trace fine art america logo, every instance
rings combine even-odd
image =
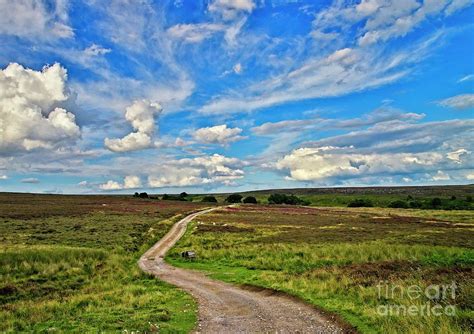
[[[417,285],[404,286],[395,284],[389,284],[388,281],[382,281],[377,285],[378,299],[387,303],[377,305],[377,313],[382,316],[455,316],[456,312],[456,308],[453,304],[456,298],[456,292],[457,286],[455,282],[448,284],[431,285],[424,287]],[[403,300],[405,304],[399,304],[395,302],[398,300]],[[405,303],[408,299],[409,303]]]

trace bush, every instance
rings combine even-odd
[[[242,197],[240,194],[232,194],[227,197],[225,201],[228,203],[241,203]]]
[[[431,201],[432,208],[433,207],[438,207],[442,205],[442,203],[441,199],[436,197],[437,198],[433,198]]]
[[[304,200],[294,195],[278,194],[273,194],[269,196],[268,201],[269,204],[279,204],[298,205],[308,205],[311,203],[309,202]]]
[[[409,202],[409,204],[410,208],[418,209],[422,207],[424,205],[419,201],[413,201]]]
[[[143,192],[139,194],[138,197],[143,198],[149,198],[148,194],[145,192]]]
[[[408,203],[402,200],[396,200],[389,203],[388,207],[393,208],[403,208],[405,209],[409,207]]]
[[[165,194],[162,196],[162,200],[168,200],[183,201],[187,201],[187,199],[186,198],[181,196],[182,195],[171,195]]]
[[[201,201],[202,202],[217,203],[217,199],[213,196],[204,196]]]
[[[243,199],[243,203],[253,204],[257,204],[257,202],[256,198],[252,196],[247,196],[249,197],[246,197]]]
[[[473,201],[473,197],[470,195],[469,194],[466,198],[466,202],[470,202],[469,203]]]
[[[368,199],[356,199],[352,201],[348,204],[348,207],[373,207],[373,203]]]
[[[137,197],[135,198],[139,197],[139,193],[137,192],[135,192],[133,196],[133,197]]]

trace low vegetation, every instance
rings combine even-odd
[[[309,205],[312,203],[310,202],[302,199],[294,195],[280,194],[276,193],[271,195],[268,198],[268,203],[271,204],[279,204],[298,205]]]
[[[469,211],[418,210],[367,208],[334,208],[316,209],[304,207],[246,205],[218,210],[200,217],[191,226],[185,236],[166,258],[172,264],[206,271],[213,277],[234,283],[255,285],[287,292],[326,310],[338,314],[363,333],[467,333],[472,329],[474,314],[474,213]],[[424,315],[382,314],[379,308],[390,305],[408,308],[413,305],[418,312],[426,305],[440,305],[443,311],[447,306],[454,306],[455,315]],[[424,291],[431,286],[438,287],[455,282],[456,286],[455,297],[423,294],[413,299],[405,293],[412,285]],[[180,257],[180,252],[187,249],[196,250],[196,259],[189,261]],[[395,287],[395,293],[388,295],[382,292],[386,286],[391,290]]]
[[[243,203],[250,204],[257,204],[257,199],[255,197],[251,196],[248,196],[243,199]]]
[[[243,196],[239,194],[230,194],[225,200],[225,202],[230,203],[241,203]]]
[[[202,202],[213,203],[217,203],[217,199],[213,196],[204,196],[201,201]]]
[[[162,333],[189,332],[196,322],[196,304],[190,296],[179,290],[142,273],[136,265],[137,258],[167,231],[174,222],[185,213],[200,209],[204,205],[185,202],[174,202],[142,200],[118,196],[65,196],[43,195],[1,194],[0,202],[0,332],[124,332],[158,332]]]

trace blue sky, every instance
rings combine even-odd
[[[0,102],[0,191],[22,191],[64,193],[129,193],[138,190],[153,192],[222,192],[274,188],[335,186],[468,184],[474,182],[474,113],[474,7],[469,0],[404,1],[375,0],[353,1],[277,1],[234,0],[186,1],[109,1],[106,7],[102,1],[34,0],[0,1]]]

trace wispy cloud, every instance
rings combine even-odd
[[[414,65],[426,57],[429,49],[442,35],[438,33],[428,39],[420,42],[409,50],[390,51],[376,48],[346,48],[338,50],[324,57],[316,57],[308,60],[296,69],[250,86],[243,93],[217,97],[199,109],[200,113],[211,114],[245,112],[289,102],[309,99],[341,96],[349,93],[358,92],[388,84],[396,81],[410,73]]]
[[[20,181],[23,183],[36,184],[40,183],[39,179],[35,178],[25,178]]]
[[[466,109],[474,108],[474,94],[461,94],[463,95],[459,95],[448,98],[438,101],[438,104],[444,107],[447,107],[461,110]]]

